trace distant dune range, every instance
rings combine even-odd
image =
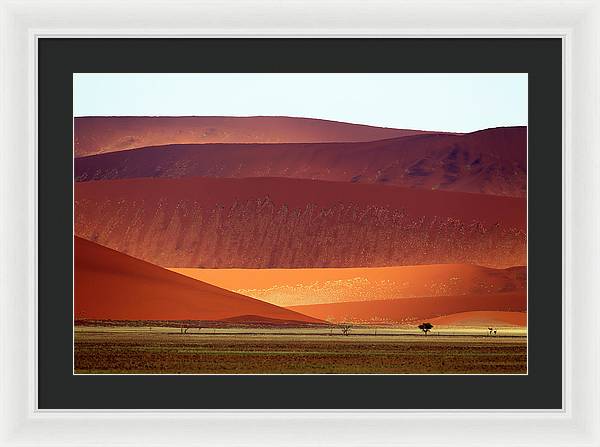
[[[272,178],[237,179],[193,178],[171,179],[155,178],[84,182],[75,184],[75,234],[135,257],[166,267],[241,268],[276,268],[367,267],[431,264],[474,264],[497,268],[526,265],[526,204],[524,199],[496,196],[400,188],[378,185]]]
[[[319,323],[317,319],[286,309],[210,285],[131,257],[81,238],[75,237],[75,276],[74,311],[76,320],[88,319],[97,320],[225,320],[232,319],[238,322],[262,320],[269,321]]]
[[[323,320],[335,323],[345,322],[364,323],[409,323],[415,321],[440,317],[463,312],[480,311],[525,312],[527,306],[526,291],[504,293],[476,295],[408,298],[389,300],[350,302],[326,304],[291,306],[289,309]],[[444,324],[452,325],[452,319],[448,318]],[[481,319],[478,324],[486,324],[485,320]]]
[[[432,133],[427,131],[386,128],[309,118],[259,116],[255,117],[208,116],[190,117],[102,117],[74,117],[75,153],[76,157],[148,146],[171,144],[235,143],[345,142],[370,141],[410,135]]]
[[[348,143],[262,144],[170,144],[165,146],[149,147],[79,158],[75,159],[75,179],[81,181],[147,177],[160,177],[177,178],[198,176],[231,178],[270,177],[296,178],[359,183],[372,183],[424,189],[433,189],[521,197],[526,196],[526,155],[527,131],[524,126],[488,129],[463,135],[455,134],[420,134],[377,141]]]
[[[172,269],[178,273],[245,295],[281,306],[389,299],[400,298],[463,295],[479,295],[515,291],[522,291],[526,289],[526,267],[517,267],[506,269],[492,269],[469,265],[441,264],[443,265],[431,265],[373,268],[285,269]]]

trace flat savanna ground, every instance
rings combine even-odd
[[[353,329],[351,335],[341,335],[338,330],[316,328],[256,329],[252,328],[202,329],[190,329],[187,334],[181,334],[179,328],[115,327],[75,327],[75,373],[137,373],[150,374],[173,373],[200,374],[396,374],[480,373],[525,374],[527,361],[526,331],[522,329],[508,329],[500,331],[498,336],[489,336],[481,329],[440,330],[429,335],[417,334],[414,330],[362,328]]]

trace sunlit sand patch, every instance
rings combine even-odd
[[[526,268],[493,269],[470,265],[448,264],[373,268],[281,269],[211,269],[175,268],[170,270],[248,296],[282,306],[288,306],[377,300],[403,298],[503,293],[524,290],[526,286]]]

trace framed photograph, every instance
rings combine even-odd
[[[447,445],[494,443],[501,445],[600,445],[600,360],[596,268],[600,246],[597,235],[600,65],[598,61],[600,6],[596,3],[511,2],[473,5],[457,1],[440,6],[426,2],[351,6],[340,12],[334,2],[284,3],[278,12],[267,3],[186,4],[113,4],[3,3],[2,76],[3,215],[2,294],[2,439],[4,444],[72,444],[365,445],[432,443]],[[139,9],[135,24],[123,20]]]
[[[527,374],[527,73],[270,73],[74,73],[74,370],[78,374]],[[257,42],[257,52],[275,40]],[[411,129],[397,128],[412,121]]]

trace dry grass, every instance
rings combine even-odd
[[[151,374],[174,373],[209,374],[297,374],[371,373],[386,374],[421,373],[483,373],[526,374],[526,338],[521,336],[488,337],[483,335],[424,336],[401,333],[375,336],[373,332],[343,336],[319,329],[297,331],[288,329],[254,332],[250,329],[234,331],[196,330],[183,336],[174,328],[143,328],[118,330],[96,327],[75,330],[75,373],[138,373]]]

